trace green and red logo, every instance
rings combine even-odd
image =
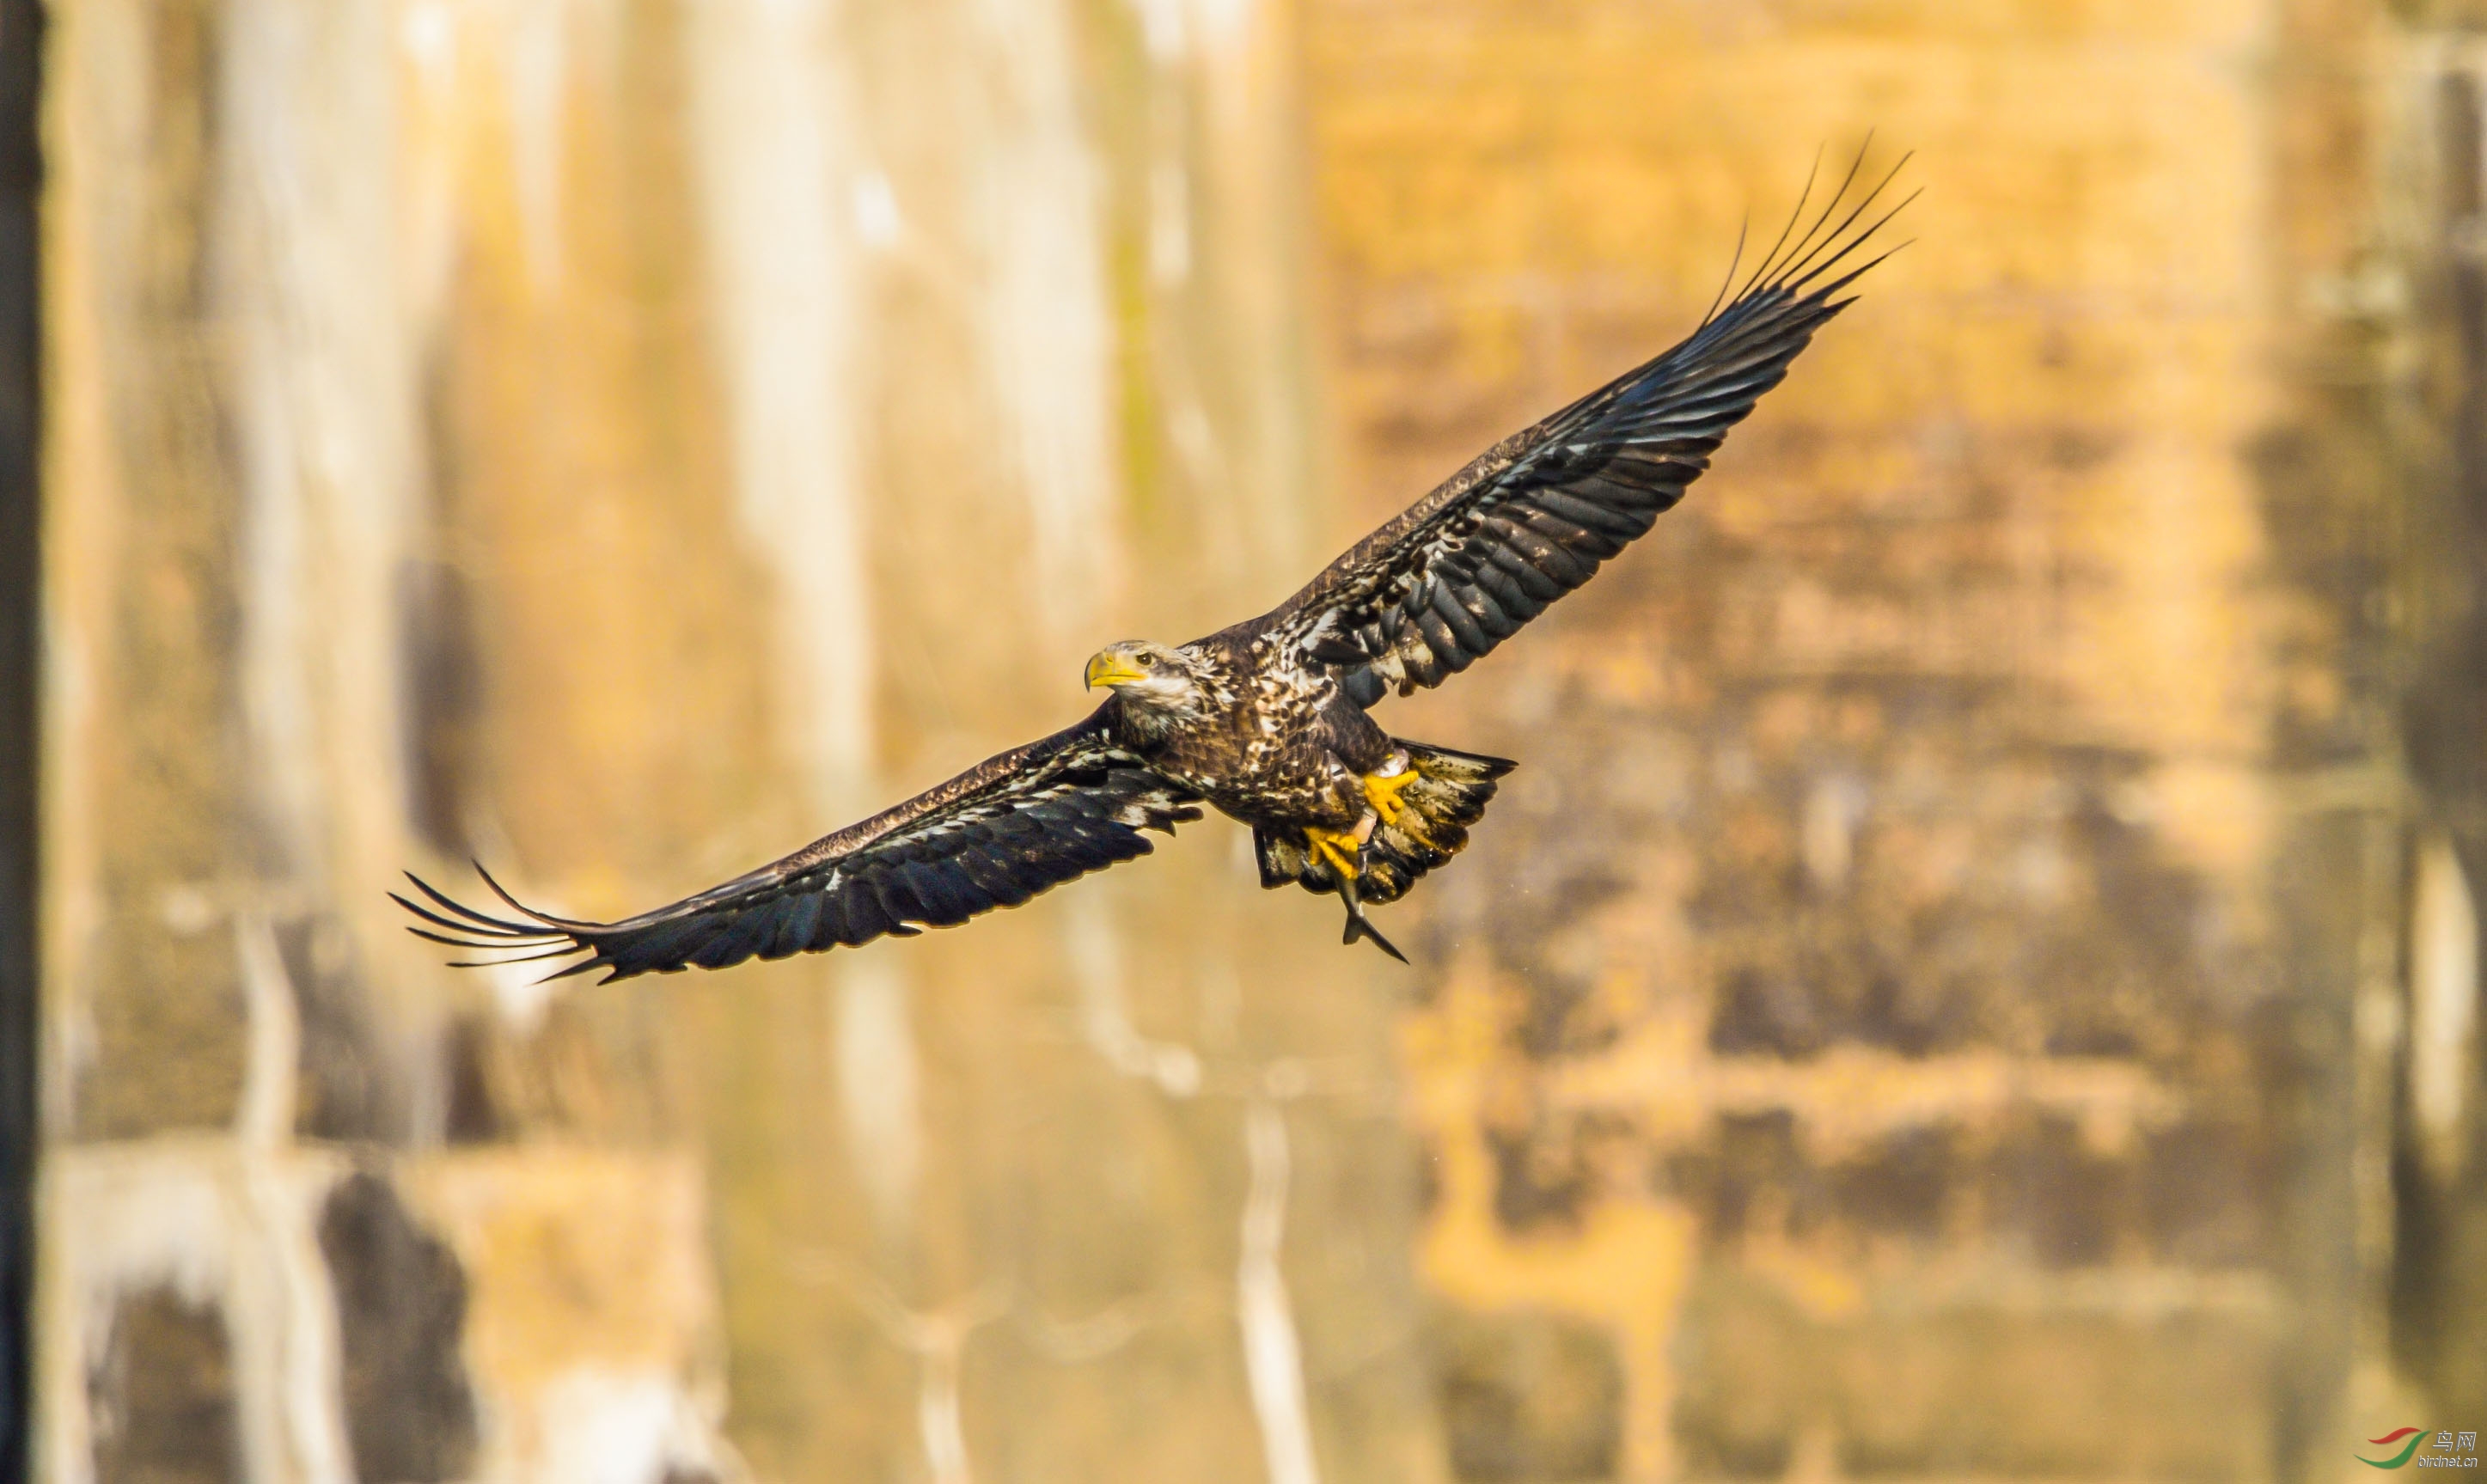
[[[2360,1461],[2373,1468],[2397,1470],[2414,1462],[2420,1468],[2478,1469],[2477,1431],[2439,1430],[2432,1435],[2433,1450],[2423,1457],[2417,1456],[2428,1440],[2427,1430],[2404,1426],[2382,1437],[2368,1440],[2368,1445],[2389,1449],[2400,1443],[2397,1453],[2380,1460],[2358,1455]]]

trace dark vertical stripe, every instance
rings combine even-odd
[[[2487,518],[2487,267],[2473,251],[2445,253],[2451,314],[2456,327],[2455,343],[2461,355],[2461,413],[2452,423],[2464,512],[2473,522]],[[2482,209],[2482,137],[2487,135],[2477,79],[2465,70],[2445,74],[2439,116],[2445,186],[2444,218],[2460,231],[2473,230]]]
[[[38,205],[42,171],[37,134],[42,15],[41,0],[0,0],[0,1484],[31,1484],[29,1443],[34,1172],[37,1136],[37,946],[40,566],[37,439],[40,431]]]

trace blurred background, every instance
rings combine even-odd
[[[33,1392],[9,1439],[50,1484],[883,1481],[2289,1480],[2362,1476],[2369,1437],[2427,1428],[2420,1464],[2487,1426],[2487,1146],[2476,906],[2487,837],[2487,8],[2396,0],[60,0],[0,5],[0,970],[12,1213],[35,1179],[36,1274],[8,1316]],[[958,931],[801,961],[602,987],[445,968],[383,897],[405,866],[466,892],[470,855],[554,910],[614,917],[703,887],[1085,713],[1079,661],[1111,638],[1185,639],[1262,609],[1485,445],[1673,342],[1703,313],[1747,218],[1776,227],[1820,150],[1843,165],[1874,129],[1869,171],[1914,149],[1902,252],[1735,435],[1688,502],[1597,582],[1448,688],[1384,708],[1394,732],[1523,760],[1467,854],[1386,919],[1415,966],[1337,946],[1335,906],[1258,890],[1240,827],[1207,822],[1140,863]]]

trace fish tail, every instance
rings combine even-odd
[[[1360,939],[1369,940],[1390,957],[1403,964],[1410,963],[1405,955],[1372,924],[1354,896],[1352,883],[1343,883],[1340,894],[1349,903],[1342,938],[1342,945],[1352,945]]]

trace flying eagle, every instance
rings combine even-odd
[[[1878,261],[1856,256],[1899,207],[1857,229],[1890,176],[1843,211],[1857,167],[1801,236],[1804,196],[1772,250],[1733,294],[1735,270],[1696,331],[1676,347],[1492,448],[1347,552],[1273,611],[1183,645],[1119,641],[1087,661],[1085,683],[1112,694],[1078,724],[994,757],[926,793],[747,874],[671,905],[613,923],[559,918],[521,905],[486,873],[483,879],[515,916],[494,915],[459,903],[408,873],[425,903],[391,894],[425,924],[409,931],[456,948],[520,952],[461,966],[586,956],[550,977],[605,969],[606,980],[788,956],[955,924],[1153,850],[1143,834],[1201,819],[1205,803],[1252,828],[1263,885],[1338,894],[1346,907],[1345,943],[1363,938],[1406,962],[1365,916],[1458,854],[1512,762],[1390,737],[1367,714],[1392,688],[1405,695],[1463,671],[1599,570],[1680,499],[1726,434],[1783,376],[1815,332],[1852,300],[1838,295]]]

